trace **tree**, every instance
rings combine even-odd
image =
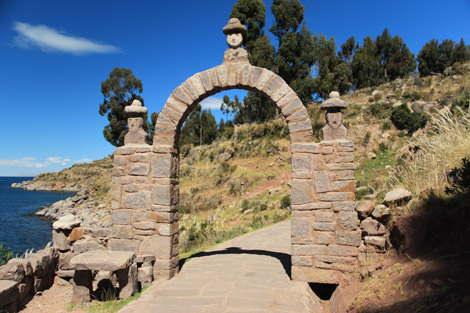
[[[376,46],[370,35],[364,39],[363,46],[360,47],[354,55],[354,57],[351,63],[352,77],[352,82],[355,88],[358,89],[379,85],[381,82],[383,76],[383,72],[379,56],[378,55]]]
[[[470,60],[470,50],[468,46],[466,46],[463,38],[462,37],[459,43],[455,45],[454,57],[454,61],[457,62],[462,63],[466,62]]]
[[[217,124],[214,116],[212,115],[211,110],[203,110],[199,103],[194,110],[190,114],[186,121],[181,130],[180,137],[180,145],[189,144],[198,145],[207,144],[211,144],[217,135]]]
[[[244,39],[245,47],[248,53],[252,53],[256,40],[264,35],[263,29],[265,25],[265,6],[262,0],[238,0],[234,5],[230,14],[230,18],[238,18],[242,24],[246,25],[247,29],[246,35]]]
[[[438,43],[437,39],[433,39],[426,43],[423,47],[418,54],[417,58],[418,64],[418,70],[421,75],[425,76],[430,74],[433,72],[442,72],[439,66],[440,52],[438,47]]]
[[[300,4],[298,0],[273,0],[271,7],[271,10],[275,18],[275,20],[271,26],[270,31],[278,40],[278,48],[283,44],[283,40],[285,36],[289,31],[295,33],[302,22],[304,17],[304,7]]]
[[[106,113],[109,123],[104,127],[103,134],[106,140],[115,146],[122,146],[124,143],[124,137],[127,132],[127,116],[124,110],[125,106],[129,105],[136,99],[144,103],[143,99],[140,95],[143,91],[142,82],[133,75],[132,70],[124,68],[114,68],[107,79],[101,83],[101,91],[104,97],[104,101],[100,104],[99,113],[103,117]],[[147,133],[150,129],[147,119],[145,115],[143,127]]]

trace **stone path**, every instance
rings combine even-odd
[[[289,277],[290,265],[290,220],[245,235],[226,242],[208,251],[201,253],[185,264],[178,275],[168,281],[156,283],[145,291],[140,298],[122,309],[119,313],[198,312],[245,312],[312,312],[312,303],[304,283],[292,282]]]

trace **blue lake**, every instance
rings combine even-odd
[[[51,221],[32,215],[36,212],[43,206],[49,205],[54,202],[65,199],[75,194],[71,193],[54,192],[36,191],[26,191],[16,188],[11,188],[11,184],[15,182],[20,182],[33,179],[33,177],[0,177],[0,243],[14,251],[14,255],[21,255],[27,250],[33,249],[36,250],[44,248],[47,243],[51,240],[52,225]]]

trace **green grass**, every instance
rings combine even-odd
[[[118,311],[131,302],[139,298],[142,292],[143,292],[149,287],[145,287],[138,293],[137,293],[131,297],[125,299],[119,300],[113,300],[102,302],[98,302],[94,303],[87,307],[86,308],[87,312],[93,313],[102,312],[106,312],[113,313]]]

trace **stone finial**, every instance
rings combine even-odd
[[[146,144],[147,133],[143,129],[143,117],[147,112],[147,108],[143,106],[140,101],[135,99],[130,106],[125,106],[125,111],[129,116],[127,121],[128,125],[128,133],[125,135],[124,142],[125,145],[130,144]]]
[[[243,37],[246,33],[246,27],[240,23],[240,21],[236,18],[231,18],[228,23],[223,29],[223,33],[227,36],[227,43],[229,47],[224,54],[224,62],[248,62],[248,55],[246,50],[242,48],[243,41]]]
[[[139,100],[135,99],[130,106],[126,106],[124,111],[130,115],[136,116],[135,115],[144,117],[142,116],[147,113],[147,108],[143,106],[141,102]]]
[[[343,125],[343,114],[340,110],[347,108],[347,103],[339,98],[339,92],[333,91],[329,94],[330,98],[322,103],[321,108],[322,109],[326,110],[326,120],[327,124],[322,130],[323,140],[333,140],[346,139],[347,133],[347,129]]]

